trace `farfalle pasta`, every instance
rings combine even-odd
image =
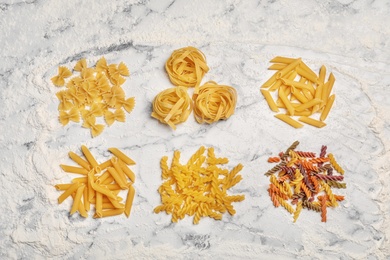
[[[210,124],[216,122],[220,120],[225,120],[229,118],[234,113],[237,100],[237,93],[234,88],[229,86],[219,85],[213,81],[209,81],[200,87],[198,93],[193,95],[194,105],[194,110],[195,118],[198,123],[206,123]]]
[[[73,178],[71,183],[59,184],[55,185],[56,189],[63,192],[58,199],[59,204],[69,197],[73,197],[73,202],[70,211],[70,215],[78,211],[81,216],[87,218],[92,205],[95,204],[95,212],[92,218],[99,218],[124,214],[129,218],[135,194],[135,190],[133,186],[135,179],[135,174],[130,170],[129,166],[136,163],[117,148],[108,148],[114,157],[103,163],[99,164],[88,148],[82,144],[81,150],[85,159],[72,152],[68,152],[70,157],[79,166],[59,165],[66,172],[84,176],[80,178]],[[127,191],[126,200],[123,204],[123,199],[119,193]]]
[[[60,66],[58,70],[58,75],[52,78],[53,85],[62,86],[66,85],[66,90],[62,90],[56,93],[56,95],[60,102],[58,107],[59,113],[59,120],[62,125],[66,125],[71,121],[76,122],[80,122],[80,114],[83,121],[82,127],[90,129],[92,137],[96,137],[103,132],[105,125],[97,122],[97,118],[104,116],[104,120],[109,127],[115,122],[125,122],[126,117],[124,111],[131,112],[135,105],[135,101],[134,97],[126,98],[122,85],[130,74],[127,66],[123,63],[107,65],[107,60],[103,57],[99,59],[94,67],[88,67],[86,59],[82,59],[77,62],[73,69],[77,74],[72,77],[72,72],[65,67]],[[71,78],[66,82],[65,80]]]
[[[174,51],[167,61],[166,60],[165,68],[172,83],[177,86],[195,87],[195,93],[198,93],[198,88],[204,75],[204,74],[208,72],[209,68],[206,63],[206,59],[204,55],[201,51],[196,48],[189,46]]]
[[[346,184],[340,182],[344,180],[344,175],[333,175],[332,170],[332,165],[327,162],[332,161],[333,154],[329,154],[326,158],[327,146],[322,146],[320,152],[320,156],[316,157],[314,152],[308,152],[294,151],[300,142],[296,141],[285,151],[279,154],[281,162],[270,170],[264,174],[270,177],[270,182],[268,192],[272,202],[275,207],[283,206],[289,213],[293,214],[293,220],[296,221],[301,213],[302,208],[305,208],[316,211],[321,212],[321,222],[327,222],[327,207],[338,207],[338,201],[344,200],[344,196],[337,195],[333,193],[332,188],[346,189]]]
[[[186,89],[183,87],[176,87],[174,88],[167,89],[161,92],[154,98],[153,103],[153,111],[151,115],[154,118],[158,119],[161,123],[168,124],[172,129],[176,129],[176,125],[186,121],[192,110],[192,103],[191,99],[187,93]]]
[[[208,148],[206,157],[204,154],[206,150],[202,145],[190,158],[186,164],[180,164],[180,151],[175,151],[170,168],[168,165],[168,157],[162,157],[160,164],[162,171],[162,176],[163,182],[158,190],[161,197],[161,204],[154,209],[155,214],[164,211],[168,214],[172,215],[172,222],[177,222],[187,216],[194,216],[193,223],[197,225],[202,217],[208,217],[221,221],[223,213],[227,212],[233,216],[236,212],[232,203],[243,201],[246,197],[243,195],[230,195],[226,192],[232,187],[241,181],[242,176],[238,174],[244,167],[240,164],[229,170],[220,166],[229,162],[227,158],[216,158],[214,152],[214,148]]]

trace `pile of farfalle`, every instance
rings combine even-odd
[[[130,74],[126,65],[122,62],[118,64],[107,64],[107,60],[103,57],[97,61],[96,66],[88,67],[86,59],[82,59],[78,61],[73,69],[73,73],[67,68],[61,65],[58,69],[58,74],[51,79],[54,85],[58,87],[65,87],[67,88],[56,93],[60,103],[58,107],[59,113],[59,120],[65,127],[70,121],[77,122],[83,121],[82,127],[89,128],[94,138],[103,132],[105,125],[97,123],[97,117],[103,117],[107,125],[111,126],[115,121],[124,122],[126,117],[124,110],[129,113],[133,110],[135,103],[134,97],[126,98],[125,93],[121,86],[125,83],[126,79]]]

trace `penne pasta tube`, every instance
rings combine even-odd
[[[79,213],[82,217],[87,218],[88,216],[88,215],[86,211],[85,207],[81,201],[80,202],[78,206],[78,209]],[[74,193],[71,195],[74,200],[76,195],[76,194]],[[85,188],[84,189],[85,191]]]
[[[289,64],[297,59],[293,58],[290,58],[279,56],[277,56],[270,60],[271,63],[280,63]]]
[[[125,174],[121,168],[119,164],[119,159],[116,157],[112,157],[114,158],[111,158],[112,163],[114,167],[114,168],[122,180],[123,183],[125,184],[127,182]]]
[[[127,217],[131,216],[130,215],[131,210],[135,194],[135,190],[133,186],[130,186],[129,189],[127,196],[126,202],[125,204],[125,208],[124,212]]]
[[[70,173],[74,173],[86,175],[88,174],[88,172],[85,168],[81,167],[77,167],[65,165],[63,165],[61,163],[60,167],[66,172]]]
[[[88,196],[88,188],[86,185],[83,192],[83,199],[85,210],[88,211],[90,210],[90,204]]]
[[[81,184],[79,183],[76,183],[72,184],[63,194],[62,193],[58,199],[58,203],[60,204],[68,197],[74,192],[76,191]]]
[[[136,163],[130,158],[118,149],[116,148],[109,148],[108,150],[112,153],[118,158],[124,162],[128,165],[135,165]]]
[[[275,112],[279,112],[279,110],[274,101],[269,91],[261,89],[261,93],[262,93],[267,103],[271,110]]]
[[[299,65],[300,67],[300,68],[304,70],[310,74],[313,75],[311,76],[317,78],[317,74],[312,70],[303,62]],[[317,83],[315,80],[314,83]]]
[[[267,90],[271,92],[272,92],[276,90],[282,85],[282,81],[279,79]]]
[[[110,198],[115,199],[118,197],[111,191],[105,187],[97,184],[95,183],[90,183],[92,184],[92,188],[97,192],[99,192],[105,195]]]
[[[96,178],[94,174],[94,170],[91,170],[88,174],[88,181],[87,185],[88,189],[88,197],[90,201],[91,201],[91,200],[95,195],[95,191],[92,187],[92,183],[94,183]]]
[[[78,178],[73,178],[71,182],[74,183],[78,182],[81,183],[87,183],[88,179],[87,177],[80,177]]]
[[[119,215],[123,213],[124,212],[124,208],[120,209],[117,209],[107,210],[100,212],[102,213],[100,217],[105,217]],[[92,217],[94,218],[98,218],[97,214],[96,214]]]
[[[107,187],[107,188],[112,191],[115,190],[120,190],[121,189],[119,185],[117,184],[109,184],[105,186]]]
[[[82,183],[77,189],[76,194],[74,198],[74,199],[71,210],[70,211],[70,215],[74,214],[79,208],[79,207],[81,200],[81,196],[83,195],[83,191],[85,186],[86,185]]]
[[[102,210],[103,206],[102,206],[103,204],[102,193],[98,192],[96,192],[96,200],[95,209],[96,213],[95,213],[99,218],[102,217]]]
[[[79,156],[73,152],[70,152],[68,153],[70,158],[82,167],[89,171],[91,169],[91,165],[86,161]]]
[[[275,117],[294,127],[295,128],[300,128],[304,126],[297,121],[293,119],[287,115],[283,114],[278,114],[276,115],[275,116]]]
[[[296,69],[296,70],[298,74],[299,75],[307,79],[312,82],[316,83],[316,82],[318,79],[316,75],[314,73],[314,75],[310,73],[306,70],[299,66]],[[303,64],[302,62],[301,64]]]
[[[268,66],[268,70],[280,70],[286,67],[288,65],[281,63],[275,63],[277,64],[272,64],[269,68]]]
[[[311,89],[309,85],[307,84],[305,84],[291,80],[283,78],[281,79],[283,83],[284,84],[288,86],[291,86],[302,89],[306,89],[310,91]]]
[[[297,116],[308,116],[312,115],[312,112],[308,110],[303,110],[305,111],[295,111],[294,115]]]
[[[305,123],[309,124],[318,128],[322,128],[323,127],[327,125],[324,122],[310,118],[305,116],[301,116],[298,120]]]
[[[330,74],[327,84],[328,82],[328,85],[326,89],[324,90],[322,98],[324,101],[324,103],[323,105],[324,107],[327,102],[333,87],[335,80],[334,76],[331,72]]]
[[[111,176],[108,177],[108,178],[104,180],[102,184],[105,185],[107,185],[113,182],[115,182],[115,179]]]
[[[302,111],[309,108],[322,102],[322,100],[320,99],[316,99],[317,98],[310,100],[310,101],[299,106],[294,109],[297,111]]]
[[[111,167],[107,168],[107,169],[111,175],[119,185],[122,189],[126,189],[127,187],[125,182],[123,182],[122,178],[115,169],[116,168]]]
[[[107,168],[112,166],[111,160],[108,160],[103,163],[99,165],[101,171],[105,170]]]
[[[136,178],[134,173],[125,163],[120,160],[119,159],[119,164],[123,171],[132,182],[134,183]]]
[[[299,100],[301,103],[305,103],[309,101],[302,93],[303,92],[298,91],[294,91],[293,93],[293,97],[294,95],[298,101]]]
[[[321,99],[322,95],[322,92],[324,85],[321,83],[320,82],[316,90],[315,89],[315,93],[314,98],[319,99]],[[318,105],[313,106],[312,113],[313,113],[317,112],[320,108],[320,104],[316,104]]]
[[[264,83],[263,84],[261,87],[262,88],[266,88],[270,87],[275,83],[277,79],[276,80],[276,75],[280,72],[276,71],[278,72],[275,72],[273,76],[272,76]]]
[[[301,62],[301,58],[298,58],[283,69],[278,72],[277,71],[276,79],[282,78],[283,77],[298,66]]]
[[[123,203],[119,203],[118,200],[110,198],[108,198],[113,206],[116,208],[125,208],[125,205]]]
[[[313,99],[314,97],[309,90],[303,89],[301,89],[302,92],[305,97],[309,100]]]
[[[319,72],[319,76],[318,78],[319,84],[325,84],[325,83],[326,67],[323,65],[322,65]]]
[[[73,184],[56,184],[54,187],[58,190],[66,190]]]
[[[98,184],[102,184],[107,178],[111,176],[109,172],[107,171],[104,172],[104,173],[97,178],[95,182]]]
[[[104,202],[102,205],[102,209],[116,209],[112,203],[110,202]]]
[[[299,81],[300,83],[304,83],[308,80],[304,77],[302,75]]]
[[[333,104],[335,99],[335,94],[334,94],[330,96],[327,103],[324,108],[324,109],[321,114],[320,116],[320,120],[323,121],[326,119]]]
[[[282,88],[279,88],[279,96],[282,101],[286,107],[290,115],[294,115],[294,109],[287,97],[285,93]]]
[[[81,148],[82,151],[87,160],[92,167],[93,168],[98,167],[99,165],[93,156],[88,148],[84,145],[82,145]]]

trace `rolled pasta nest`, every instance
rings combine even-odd
[[[198,123],[205,123],[205,122],[210,124],[219,120],[224,120],[229,118],[234,113],[237,99],[237,94],[234,88],[229,86],[219,85],[213,81],[209,81],[199,88],[199,92],[193,95],[194,105],[194,110],[195,118]]]
[[[208,72],[209,68],[206,63],[206,59],[203,53],[199,50],[193,47],[189,46],[174,51],[167,61],[165,67],[171,82],[176,86],[195,87],[195,93],[197,93],[199,86],[204,74]]]
[[[176,129],[176,125],[186,121],[189,115],[192,111],[192,103],[191,99],[187,93],[186,89],[183,87],[173,87],[165,90],[159,93],[155,98],[153,102],[153,111],[151,116],[159,120],[161,123],[168,124],[171,128]]]

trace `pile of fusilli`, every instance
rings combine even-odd
[[[300,142],[296,141],[284,152],[279,153],[280,163],[264,174],[270,176],[269,195],[275,207],[283,206],[289,213],[293,214],[294,222],[297,220],[302,209],[305,208],[319,212],[321,212],[321,221],[326,222],[327,207],[334,207],[338,206],[338,201],[344,200],[344,196],[334,194],[331,188],[346,188],[346,184],[342,182],[344,178],[344,171],[334,158],[333,154],[326,152],[327,146],[322,146],[319,157],[315,157],[315,153],[310,152],[294,151]],[[335,175],[334,170],[339,173]],[[277,178],[274,174],[277,173]]]
[[[179,162],[180,156],[180,151],[175,151],[170,168],[167,163],[168,157],[164,156],[161,160],[162,178],[164,181],[158,190],[161,196],[162,204],[155,208],[153,212],[157,213],[164,211],[168,214],[172,214],[172,222],[176,222],[186,216],[184,215],[194,216],[193,223],[198,224],[201,217],[210,217],[218,220],[222,219],[222,214],[228,212],[231,216],[236,213],[233,207],[232,203],[241,201],[245,199],[245,195],[228,195],[226,191],[241,181],[242,177],[239,173],[243,167],[240,163],[231,170],[220,168],[220,165],[227,164],[229,159],[215,157],[213,148],[207,148],[207,156],[203,155],[206,150],[202,145],[196,153],[192,155],[186,165]]]

